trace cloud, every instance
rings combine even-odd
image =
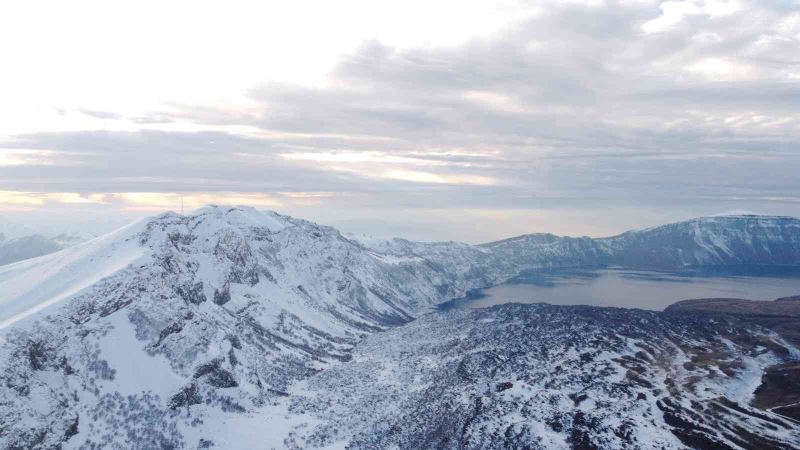
[[[35,192],[13,191],[0,191],[0,209],[4,206],[41,206],[49,203],[72,204],[89,204],[104,203],[105,194],[92,194],[86,195],[73,192]]]
[[[208,204],[235,204],[248,205],[265,208],[272,208],[282,206],[280,200],[262,193],[232,192],[218,192],[210,194],[203,192],[123,192],[101,193],[47,192],[0,191],[0,210],[5,206],[20,207],[66,205],[97,205],[118,207],[127,210],[155,211],[172,210],[179,210],[182,206],[189,210],[198,208]],[[287,197],[294,198],[290,192]]]
[[[0,148],[0,167],[7,166],[33,166],[47,164],[52,156],[52,152],[45,150],[19,149],[17,148]]]
[[[198,208],[208,204],[219,204],[248,205],[263,208],[275,208],[281,206],[281,202],[274,197],[260,193],[236,192],[217,192],[212,194],[200,192],[166,193],[159,192],[130,192],[126,193],[114,193],[106,195],[109,201],[122,203],[127,209],[138,209],[155,211],[164,210],[178,210],[179,206],[190,210]]]
[[[504,29],[448,46],[395,47],[372,40],[341,58],[324,83],[314,86],[266,81],[250,89],[246,104],[204,105],[170,104],[168,108],[124,120],[149,125],[183,124],[183,129],[42,133],[17,136],[0,146],[0,188],[11,191],[112,193],[117,192],[188,193],[261,193],[288,209],[309,198],[332,210],[390,204],[405,208],[529,209],[624,204],[661,204],[684,209],[715,202],[774,202],[799,213],[791,199],[800,198],[796,169],[800,166],[800,13],[798,5],[779,1],[534,2],[534,12]],[[12,147],[46,151],[33,161],[11,152]]]
[[[98,119],[121,119],[122,115],[111,111],[107,111],[91,110],[83,109],[79,111],[85,115]]]
[[[648,33],[654,33],[666,31],[671,29],[682,22],[688,16],[702,14],[704,10],[697,6],[694,2],[688,1],[667,1],[660,4],[661,15],[657,18],[650,20],[642,25],[642,30]]]

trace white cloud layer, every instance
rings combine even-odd
[[[0,208],[52,208],[79,205],[108,213],[126,208],[164,209],[182,196],[197,202],[253,203],[336,223],[348,223],[360,211],[413,211],[444,223],[445,215],[471,216],[464,211],[485,211],[485,235],[516,231],[507,221],[535,210],[550,223],[549,230],[601,234],[610,227],[589,219],[597,207],[623,210],[663,209],[659,214],[617,213],[619,231],[665,217],[677,218],[735,208],[800,215],[800,148],[800,4],[789,1],[746,1],[404,2],[391,4],[353,0],[342,2],[167,2],[134,2],[112,6],[107,2],[8,2],[0,6],[0,48],[7,66],[0,78]],[[478,232],[456,226],[471,240]]]

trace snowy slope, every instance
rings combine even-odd
[[[71,296],[132,264],[145,262],[147,252],[136,239],[136,235],[142,231],[144,226],[142,222],[138,222],[86,243],[69,248],[56,253],[0,267],[0,330],[24,318]]]
[[[254,443],[261,439],[254,432],[267,420],[280,430],[268,428],[269,442],[290,442],[290,431],[310,442],[304,431],[332,419],[327,415],[290,410],[304,383],[325,375],[325,368],[350,364],[354,348],[368,335],[405,325],[442,302],[465,294],[468,290],[499,283],[527,268],[608,264],[635,248],[669,248],[659,236],[682,236],[687,231],[698,252],[695,259],[666,259],[675,264],[778,260],[796,264],[797,219],[708,219],[601,240],[533,234],[479,247],[452,242],[420,243],[400,239],[380,240],[341,235],[336,229],[270,212],[243,207],[209,206],[187,216],[168,213],[130,225],[116,232],[40,258],[0,267],[0,413],[0,448],[193,448],[209,440],[245,446],[232,430]],[[391,336],[405,340],[403,332]],[[469,321],[453,326],[470,327]]]
[[[165,431],[151,435],[148,446],[170,445],[185,424],[180,413],[184,408],[228,412],[252,411],[283,397],[294,380],[303,379],[334,362],[349,360],[351,348],[367,334],[404,324],[436,304],[481,284],[500,279],[483,273],[477,281],[468,277],[473,258],[462,253],[481,253],[468,246],[414,247],[413,251],[437,256],[437,262],[420,257],[395,259],[393,255],[379,254],[327,227],[273,213],[246,208],[208,207],[186,217],[169,213],[130,226],[115,233],[48,256],[0,268],[0,291],[5,339],[0,360],[0,397],[6,406],[0,409],[0,422],[8,424],[0,444],[29,446],[43,436],[42,447],[59,445],[78,428],[73,442],[117,443],[125,448],[125,434],[113,433],[127,414],[146,414],[148,422],[125,422],[130,434],[144,427]],[[75,424],[90,422],[91,428]]]
[[[800,265],[800,219],[789,217],[763,216],[718,216],[697,219],[640,230],[630,231],[617,236],[596,239],[588,238],[561,237],[549,234],[525,235],[482,245],[507,261],[511,261],[516,265],[532,268],[553,267],[600,266],[610,265],[637,268],[674,269],[698,266],[754,265]]]
[[[65,247],[61,243],[53,240],[41,235],[35,234],[26,236],[8,239],[4,239],[0,238],[0,266],[11,263],[52,253]]]
[[[625,233],[617,237],[599,240],[612,255],[611,259],[614,264],[636,267],[645,266],[667,268],[706,265],[766,264],[775,265],[797,265],[800,261],[800,220],[791,217],[769,216],[731,215],[698,219]]]
[[[53,236],[34,233],[8,236],[4,233],[0,233],[0,266],[53,253],[59,250],[93,239],[95,236],[88,233],[72,232],[74,233],[61,233]]]
[[[297,426],[287,439],[287,448],[416,449],[684,449],[688,448],[741,449],[799,448],[800,423],[748,405],[761,380],[761,370],[786,358],[788,344],[764,331],[724,320],[625,309],[567,306],[505,304],[482,310],[458,310],[424,316],[410,325],[368,337],[354,352],[352,360],[311,378],[294,398],[289,411],[299,416],[311,416],[307,426]]]

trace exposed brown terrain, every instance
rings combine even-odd
[[[769,367],[764,373],[761,386],[756,390],[753,405],[765,409],[769,408],[774,412],[800,421],[800,363],[788,363]]]
[[[800,347],[800,296],[778,298],[773,301],[760,301],[732,298],[707,298],[686,300],[680,301],[666,308],[664,312],[699,312],[717,314],[733,315],[772,329],[778,333],[785,339]]]
[[[732,314],[741,314],[759,316],[800,316],[800,295],[796,296],[786,297],[779,298],[773,301],[759,301],[735,298],[704,298],[684,300],[674,303],[664,310],[668,312],[675,311],[695,311],[716,312]]]
[[[736,318],[741,321],[754,323],[773,330],[786,340],[800,348],[800,296],[778,298],[773,301],[759,301],[731,298],[709,298],[684,300],[671,305],[664,310],[668,313],[689,313],[718,314]],[[755,392],[752,404],[757,407],[770,410],[781,415],[800,421],[800,362],[775,365],[766,369],[762,377],[762,383]]]

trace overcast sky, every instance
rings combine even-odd
[[[249,204],[372,235],[479,242],[535,231],[594,236],[729,210],[800,216],[800,1],[430,1],[210,2],[196,1],[44,1],[0,2],[0,229],[22,223],[42,232],[61,228],[105,231],[134,218],[185,205],[186,210],[208,203]]]

